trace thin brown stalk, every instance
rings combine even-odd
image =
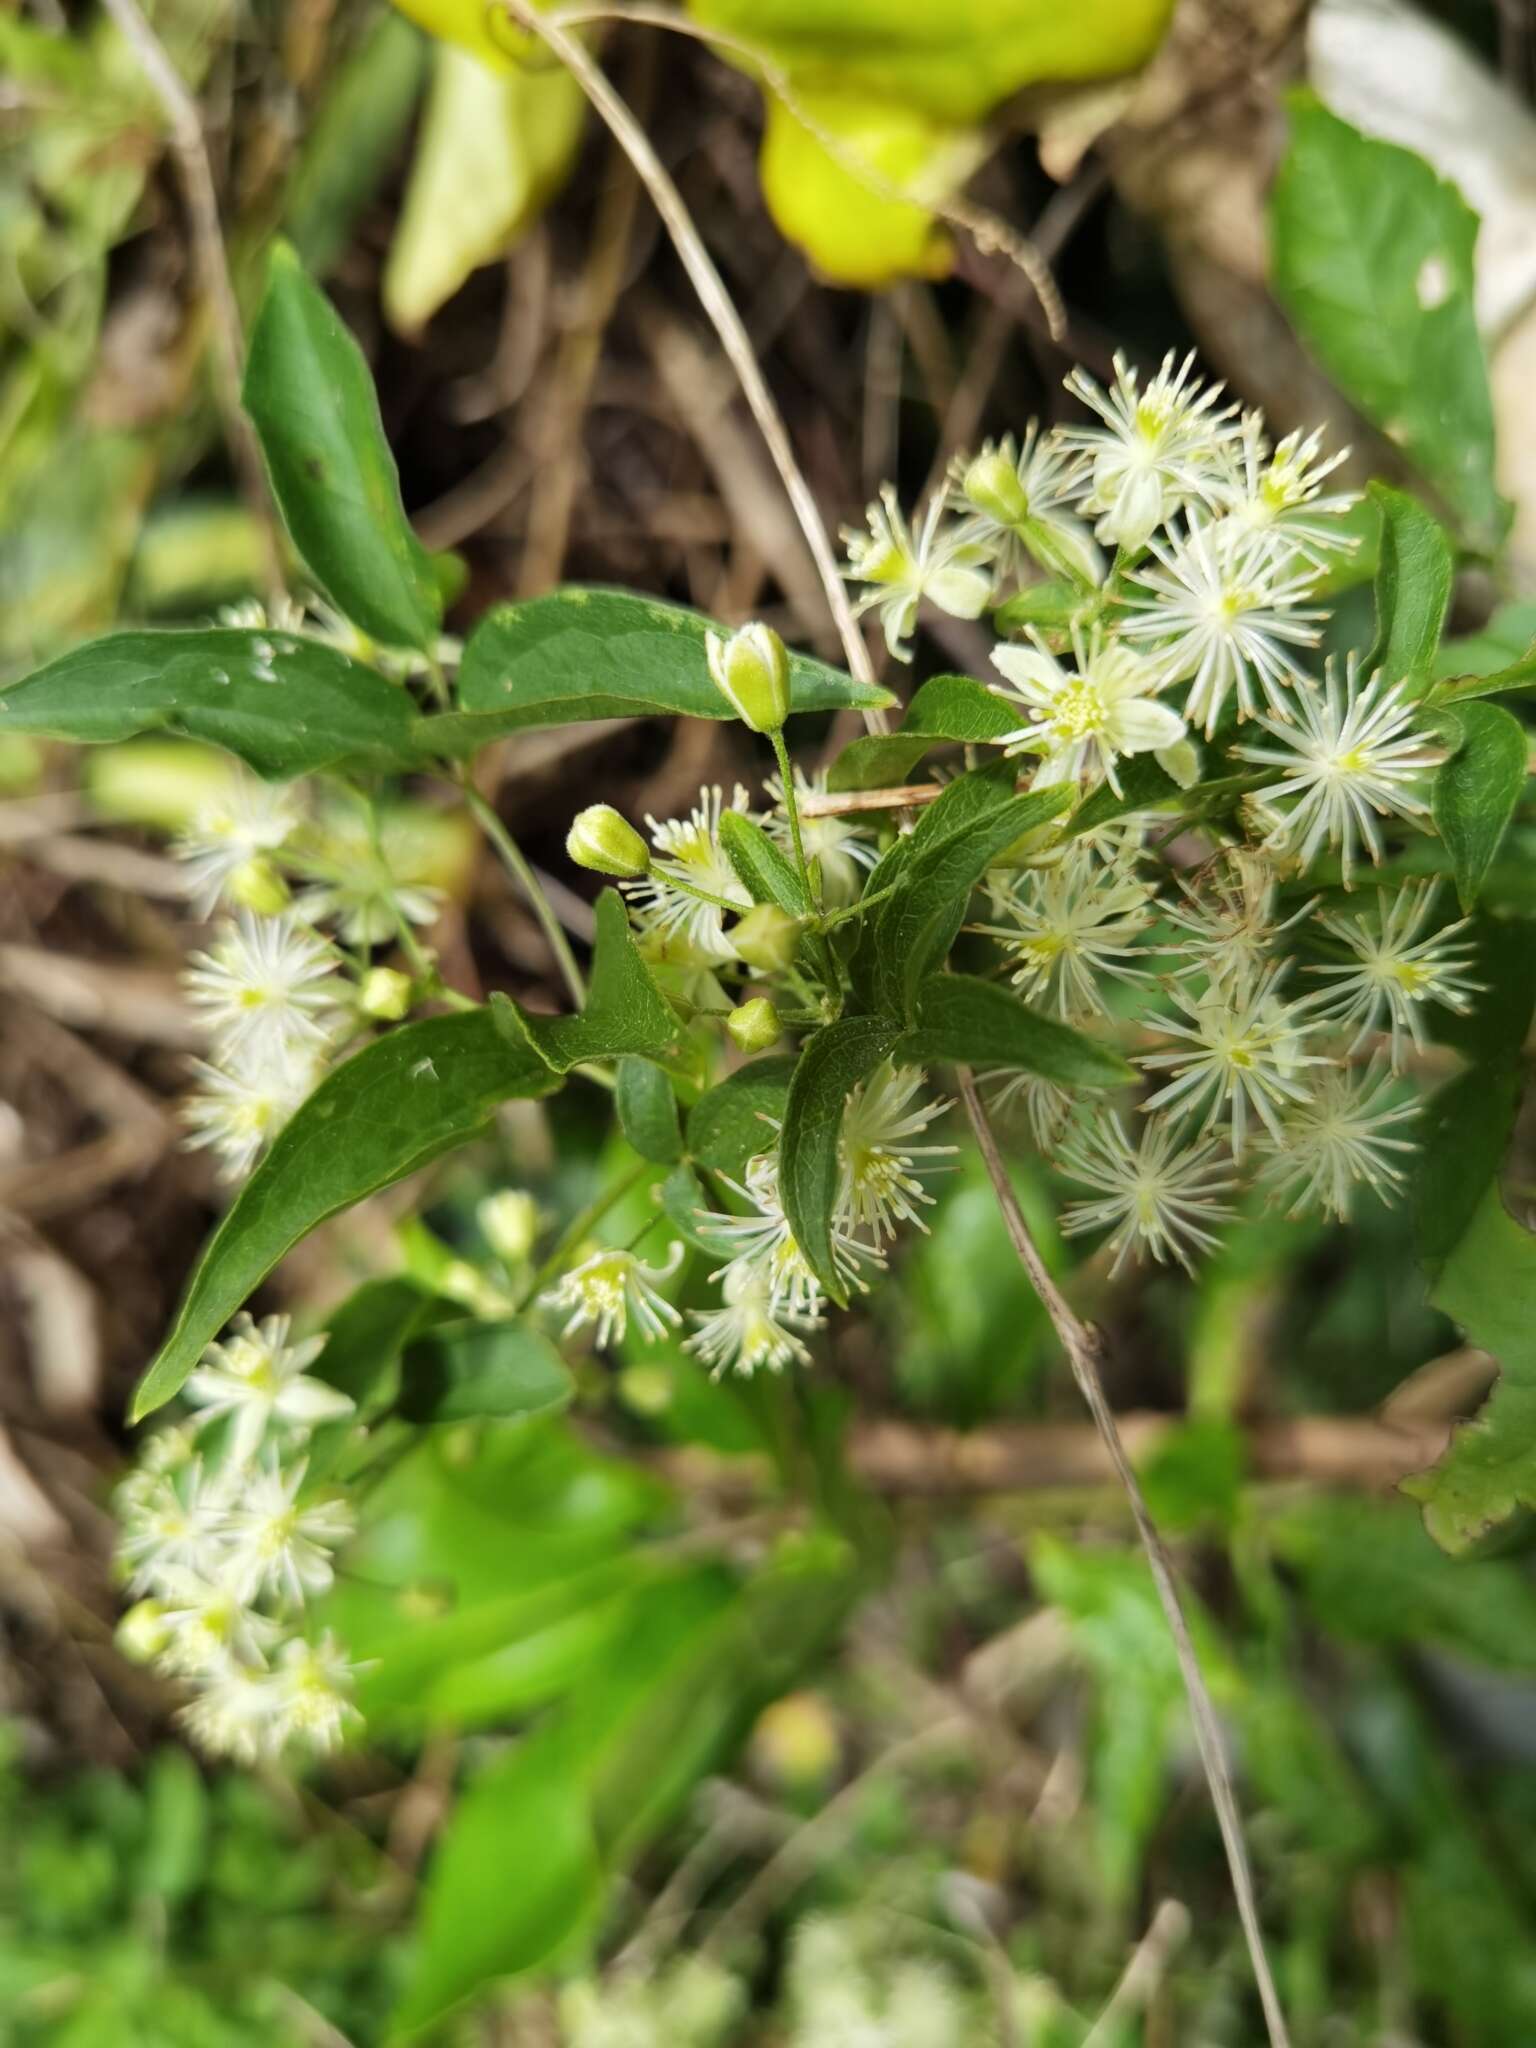
[[[283,595],[284,579],[276,527],[259,448],[241,399],[244,354],[243,329],[227,261],[215,182],[197,104],[136,0],[105,0],[107,10],[133,51],[165,117],[184,186],[195,267],[212,323],[212,380],[217,405],[242,492],[256,520],[263,552],[265,579],[270,599]]]
[[[1101,1341],[1076,1315],[1045,1266],[1012,1187],[995,1136],[969,1069],[959,1068],[958,1085],[987,1172],[1017,1254],[1063,1345],[1075,1380],[1100,1435],[1128,1501],[1175,1648],[1200,1756],[1226,1852],[1232,1884],[1272,2048],[1289,2048],[1290,2036],[1266,1951],[1239,1808],[1216,1714],[1184,1613],[1171,1556],[1151,1514],[1103,1388],[1100,1369]]]

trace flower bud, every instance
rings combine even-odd
[[[752,1760],[765,1776],[781,1786],[811,1789],[826,1782],[838,1768],[843,1748],[837,1723],[826,1701],[818,1693],[803,1691],[783,1697],[762,1712],[749,1739]]]
[[[726,639],[711,632],[706,639],[707,660],[712,680],[737,716],[754,732],[773,733],[782,727],[790,709],[789,659],[782,638],[764,623],[749,623]]]
[[[537,1239],[539,1224],[538,1205],[532,1196],[523,1190],[507,1189],[482,1200],[476,1209],[477,1221],[487,1243],[495,1254],[511,1265],[529,1258]]]
[[[967,466],[962,483],[963,495],[976,509],[1005,527],[1014,528],[1029,516],[1029,501],[1014,461],[998,449],[985,449]]]
[[[385,967],[374,967],[365,974],[359,989],[359,1005],[364,1014],[371,1019],[383,1022],[399,1021],[405,1017],[411,1005],[413,986],[410,976],[398,970]]]
[[[164,1611],[160,1603],[152,1599],[143,1599],[128,1609],[119,1622],[115,1634],[116,1647],[128,1661],[139,1664],[149,1664],[164,1651],[170,1639],[171,1632],[164,1619]]]
[[[584,809],[573,821],[566,840],[567,854],[576,864],[599,873],[622,878],[637,878],[649,871],[652,856],[643,838],[611,805],[599,804]]]
[[[444,1267],[437,1280],[438,1291],[445,1297],[460,1303],[481,1317],[493,1319],[510,1313],[513,1305],[489,1279],[468,1261],[454,1258]]]
[[[230,874],[225,885],[225,893],[231,902],[261,916],[275,916],[286,908],[290,900],[290,892],[284,879],[271,861],[262,856],[254,856],[244,862]]]
[[[799,921],[774,905],[755,906],[733,926],[727,936],[736,956],[747,965],[764,974],[782,972],[793,964],[799,945],[801,926]]]
[[[781,1022],[772,1003],[764,997],[756,997],[731,1011],[726,1023],[726,1029],[738,1049],[747,1054],[762,1052],[777,1043],[782,1034]]]

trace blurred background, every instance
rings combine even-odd
[[[177,1741],[173,1696],[116,1650],[110,1490],[126,1452],[123,1408],[225,1196],[175,1120],[195,1039],[175,977],[202,934],[166,845],[227,769],[184,740],[71,750],[0,737],[0,2042],[20,2048],[363,2048],[395,2038],[536,2048],[1093,2048],[1253,2043],[1261,2029],[1173,1658],[1123,1503],[978,1171],[958,1169],[874,1310],[841,1319],[814,1376],[719,1387],[671,1342],[588,1363],[570,1419],[440,1430],[380,1481],[333,1610],[366,1671],[367,1740],[310,1776],[207,1768]],[[1357,485],[1382,475],[1423,495],[1465,550],[1448,674],[1513,658],[1536,633],[1536,28],[1525,0],[1416,9],[1392,0],[968,0],[696,0],[582,28],[676,181],[738,304],[825,517],[852,523],[886,478],[912,503],[962,446],[1070,412],[1062,377],[1191,349],[1280,432],[1323,426]],[[267,588],[270,535],[243,484],[205,238],[214,195],[236,302],[250,308],[273,235],[289,236],[367,350],[416,530],[467,567],[451,631],[494,602],[571,580],[630,584],[839,657],[810,557],[721,353],[636,176],[562,71],[475,0],[114,0],[8,0],[0,9],[0,684],[114,622],[202,620]],[[1536,1596],[1521,1517],[1474,1556],[1437,1545],[1397,1482],[1434,1460],[1495,1371],[1424,1298],[1408,1211],[1366,1207],[1348,1232],[1251,1214],[1198,1281],[1109,1271],[1056,1239],[1052,1183],[1019,1123],[1009,1137],[1019,1194],[1055,1264],[1111,1338],[1111,1397],[1196,1597],[1195,1627],[1240,1778],[1267,1930],[1298,2043],[1484,2048],[1536,2041]],[[482,1148],[339,1219],[302,1244],[261,1298],[315,1325],[363,1279],[437,1284],[478,1251],[476,1205],[511,1185],[565,1219],[619,1163],[600,1096],[575,1088],[550,1107],[517,1105]],[[560,844],[580,803],[665,815],[752,768],[733,726],[614,721],[505,742],[485,778],[577,941],[591,929]],[[401,789],[385,833],[396,874],[444,891],[433,941],[454,984],[560,1000],[544,938],[441,791]],[[898,690],[942,669],[987,674],[985,634],[935,616]],[[1366,518],[1333,631],[1341,647],[1369,641],[1375,538]],[[1536,833],[1516,821],[1496,902],[1529,915]],[[1529,1204],[1529,1146],[1517,1143],[1510,1198]],[[850,735],[811,727],[808,768]]]

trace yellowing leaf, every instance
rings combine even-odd
[[[479,266],[495,260],[513,244],[565,176],[579,139],[584,103],[580,87],[561,66],[524,68],[496,53],[494,70],[455,41],[436,45],[433,76],[400,218],[384,276],[383,299],[387,318],[398,332],[421,328]]]
[[[518,68],[539,48],[535,39],[516,28],[509,15],[497,7],[484,5],[484,0],[394,0],[402,13],[438,40],[457,45],[478,57],[490,69],[506,72]]]

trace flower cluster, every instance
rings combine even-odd
[[[354,1717],[349,1660],[331,1632],[305,1630],[305,1606],[332,1585],[335,1555],[353,1533],[352,1513],[342,1499],[308,1482],[309,1449],[314,1428],[350,1416],[353,1401],[309,1372],[325,1340],[290,1343],[288,1318],[240,1316],[225,1339],[209,1347],[184,1389],[194,1417],[151,1436],[118,1493],[119,1565],[136,1600],[119,1627],[123,1648],[192,1688],[183,1721],[202,1749],[250,1762],[298,1744],[319,1751],[334,1747]]]

